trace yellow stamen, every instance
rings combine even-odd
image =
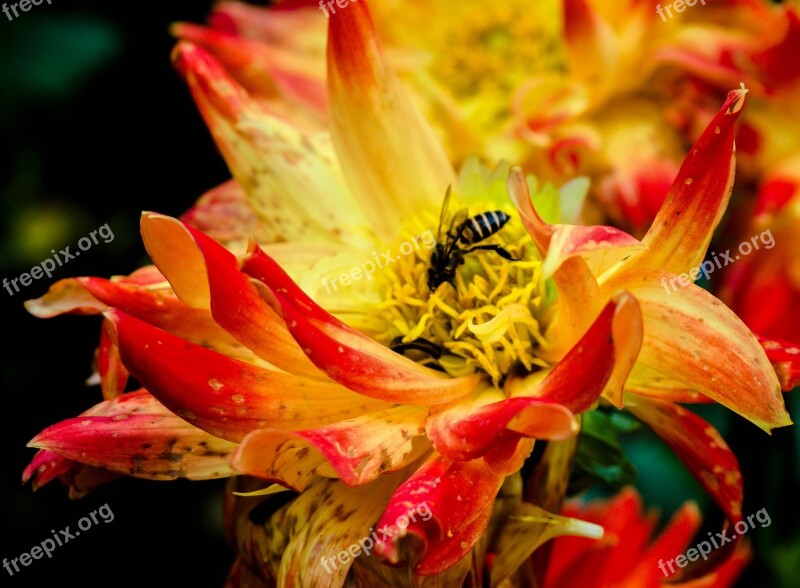
[[[437,364],[453,376],[476,371],[485,372],[497,387],[518,364],[529,370],[546,364],[537,357],[536,349],[545,342],[540,329],[544,286],[540,261],[530,240],[518,220],[514,216],[503,229],[480,244],[499,244],[520,261],[508,261],[493,251],[477,250],[466,255],[464,264],[459,266],[452,284],[444,282],[432,293],[426,284],[431,249],[416,255],[403,256],[385,275],[385,301],[376,307],[375,318],[384,321],[388,327],[378,338],[387,345],[400,336],[405,344],[421,338],[441,346],[445,354]],[[430,363],[430,357],[421,353],[412,357],[421,362]],[[470,215],[478,214],[489,208],[472,207]]]

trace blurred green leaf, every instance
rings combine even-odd
[[[3,22],[2,44],[0,44],[0,112],[3,117],[0,122],[13,122],[17,112],[33,103],[50,104],[68,99],[75,94],[88,79],[120,53],[123,45],[122,33],[110,22],[96,16],[73,14],[53,14],[40,7],[38,12],[32,12],[10,22]]]
[[[598,480],[616,490],[632,483],[636,480],[636,467],[626,458],[619,441],[618,430],[611,418],[598,410],[586,412],[583,417],[583,425],[578,445],[572,479],[570,483],[570,492],[578,492],[591,486]]]

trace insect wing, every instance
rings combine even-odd
[[[451,194],[451,190],[452,186],[449,185],[446,192],[442,208],[440,213],[440,217],[439,224],[437,231],[437,241],[441,241],[442,231],[442,227],[446,225],[448,221],[449,213],[449,206]]]
[[[452,218],[449,225],[449,232],[453,238],[457,239],[458,238],[461,226],[464,222],[468,220],[469,216],[468,208],[463,208],[455,213]]]

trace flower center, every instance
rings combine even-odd
[[[479,250],[466,253],[451,282],[442,282],[432,292],[428,285],[428,272],[434,247],[424,248],[415,255],[404,256],[385,273],[384,300],[375,311],[376,316],[385,326],[378,338],[383,343],[424,364],[444,370],[455,377],[481,370],[490,376],[495,386],[501,385],[505,376],[521,365],[527,370],[548,365],[536,356],[536,348],[544,342],[540,326],[543,309],[544,286],[538,254],[518,219],[513,215],[511,220],[493,235],[476,243],[483,245],[500,245],[518,261],[508,261],[495,251]],[[473,218],[489,207],[473,207],[468,212]],[[417,232],[407,229],[404,234],[409,242]],[[427,227],[436,226],[431,214]],[[470,246],[459,243],[460,251]],[[443,234],[438,243],[447,239]]]
[[[548,1],[506,0],[502,3],[464,2],[455,11],[463,14],[453,15],[447,20],[451,24],[441,37],[441,46],[436,52],[434,72],[456,96],[464,98],[482,94],[488,90],[506,95],[526,79],[538,72],[566,70],[566,61],[560,37],[561,17],[558,3]]]

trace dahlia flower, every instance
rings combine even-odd
[[[700,514],[695,504],[687,503],[676,512],[661,532],[653,536],[657,516],[655,512],[642,513],[642,501],[634,489],[625,489],[611,500],[605,501],[597,500],[587,503],[571,501],[564,508],[562,514],[601,525],[606,531],[602,541],[573,537],[558,538],[553,542],[551,559],[543,585],[547,588],[595,587],[600,588],[608,586],[637,588],[663,585],[700,588],[723,588],[732,586],[751,557],[748,543],[739,542],[733,555],[714,571],[703,578],[676,582],[663,562],[687,550],[700,525]]]
[[[435,3],[386,0],[371,7],[390,62],[409,85],[454,162],[479,152],[493,161],[503,158],[523,164],[528,172],[560,184],[579,174],[593,179],[584,215],[589,219],[607,218],[641,236],[654,219],[679,168],[683,155],[711,118],[724,92],[743,81],[758,93],[767,92],[771,84],[796,72],[785,37],[795,14],[764,0],[716,2],[686,10],[667,22],[652,3],[635,0],[604,2],[597,0],[513,0],[491,4],[474,0],[444,1]],[[307,1],[279,2],[267,9],[230,1],[218,4],[206,27],[187,23],[175,25],[173,34],[209,49],[254,98],[292,116],[308,128],[320,128],[328,116],[324,61],[326,17],[336,19],[349,8],[326,8],[324,3]]]
[[[722,302],[693,284],[671,293],[661,283],[699,265],[728,201],[734,174],[734,125],[744,106],[746,89],[733,90],[686,157],[652,226],[641,242],[615,227],[573,225],[585,185],[542,186],[519,167],[500,166],[492,172],[470,159],[457,176],[446,152],[384,58],[366,2],[360,0],[329,20],[326,84],[328,126],[317,132],[242,85],[203,47],[180,41],[173,57],[235,179],[209,193],[181,220],[149,212],[142,215],[141,234],[154,266],[111,280],[91,277],[62,280],[27,308],[41,318],[69,312],[104,315],[96,368],[105,400],[83,414],[46,429],[30,443],[41,450],[23,475],[37,486],[61,476],[78,496],[118,474],[153,479],[233,477],[226,515],[239,556],[230,573],[231,585],[375,585],[418,585],[426,575],[441,585],[511,580],[543,541],[563,533],[598,537],[598,527],[555,514],[563,497],[565,477],[525,491],[520,471],[538,439],[567,443],[579,430],[580,414],[601,405],[628,409],[666,440],[733,523],[741,518],[742,484],[736,459],[713,427],[675,402],[719,402],[765,430],[790,424],[775,372],[757,339]],[[437,244],[458,246],[464,257],[448,279],[430,281],[431,254],[452,255],[421,236],[435,233]],[[493,248],[470,251],[453,236],[450,216],[473,224],[471,243]],[[474,219],[483,214],[512,219],[487,236]],[[374,555],[349,548],[374,535]],[[126,393],[130,375],[143,388]]]

